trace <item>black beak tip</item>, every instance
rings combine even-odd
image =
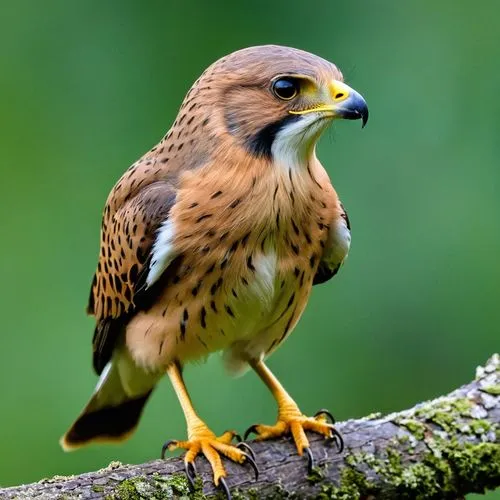
[[[369,115],[368,108],[366,107],[361,111],[362,129],[365,127],[368,121]]]
[[[369,115],[368,107],[365,100],[360,96],[358,97],[356,104],[356,112],[358,113],[358,117],[361,119],[362,123],[362,129],[365,127],[368,121]]]
[[[345,101],[344,106],[339,111],[338,116],[345,119],[352,120],[357,120],[361,119],[362,123],[362,129],[366,126],[369,116],[368,106],[362,96],[357,93],[353,93],[349,99]]]

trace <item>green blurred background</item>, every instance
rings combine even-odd
[[[333,281],[314,290],[311,302],[295,332],[269,363],[307,414],[328,406],[339,420],[401,409],[449,391],[472,378],[475,367],[500,348],[500,167],[499,113],[500,65],[499,3],[493,0],[475,3],[452,1],[290,1],[206,2],[67,0],[1,0],[0,7],[1,210],[0,297],[2,323],[0,361],[2,397],[0,417],[0,484],[5,486],[50,476],[98,469],[115,459],[135,463],[158,457],[164,439],[185,437],[184,419],[171,387],[165,379],[148,405],[137,433],[121,446],[96,446],[71,454],[62,453],[57,441],[86,401],[97,381],[90,364],[93,322],[84,312],[98,251],[100,216],[107,193],[124,170],[163,135],[173,121],[185,92],[207,65],[226,53],[252,44],[277,43],[307,49],[339,64],[348,83],[361,92],[369,103],[371,120],[363,132],[357,123],[339,123],[323,139],[318,150],[347,209],[353,226],[352,250],[347,265]],[[259,380],[251,373],[237,380],[226,376],[217,355],[204,364],[187,369],[187,381],[200,414],[218,431],[275,420],[275,404]]]

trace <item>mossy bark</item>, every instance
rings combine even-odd
[[[379,499],[456,499],[473,492],[479,492],[500,487],[500,358],[495,354],[484,367],[478,368],[475,380],[446,396],[418,405],[412,409],[382,417],[378,414],[337,424],[337,428],[344,437],[346,448],[340,456],[318,436],[311,436],[311,446],[318,466],[307,476],[304,458],[297,456],[291,443],[287,440],[252,444],[261,473],[259,482],[253,482],[251,471],[228,463],[229,482],[234,499],[306,498],[348,500]],[[218,494],[211,482],[210,471],[205,461],[199,460],[200,477],[197,491],[190,493],[183,472],[182,459],[177,458],[164,461],[160,460],[133,466],[114,463],[102,470],[73,477],[57,477],[34,484],[0,490],[0,499],[82,499],[135,500],[139,499],[212,498]]]

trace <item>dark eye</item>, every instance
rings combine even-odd
[[[280,99],[285,100],[290,100],[297,96],[299,92],[300,87],[298,81],[294,79],[288,78],[280,78],[274,82],[273,87],[273,91],[276,96]]]

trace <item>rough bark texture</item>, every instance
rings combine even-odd
[[[228,481],[234,499],[254,498],[385,499],[458,499],[469,493],[500,487],[500,358],[495,354],[485,366],[477,368],[476,379],[446,396],[420,404],[409,410],[384,416],[372,415],[361,419],[338,423],[337,428],[344,438],[346,446],[343,453],[339,454],[318,436],[311,436],[311,446],[317,465],[312,475],[307,475],[305,459],[297,456],[292,443],[287,439],[252,444],[260,470],[260,479],[255,483],[250,469],[227,463]],[[164,499],[188,497],[188,488],[183,473],[183,459],[175,458],[164,461],[158,460],[139,465],[123,465],[115,462],[103,470],[70,477],[56,477],[33,484],[0,489],[0,498],[73,499],[92,499],[125,500],[149,498]],[[216,495],[206,461],[199,458],[198,469],[201,479],[192,498],[204,498]]]

